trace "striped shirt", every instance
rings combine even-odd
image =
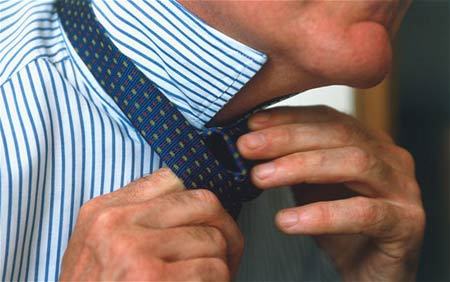
[[[75,52],[63,31],[54,7],[54,0],[23,1],[19,0],[0,0],[0,255],[0,280],[58,280],[62,257],[73,229],[79,209],[87,201],[99,195],[111,192],[144,175],[153,172],[163,165],[158,156],[133,127],[111,98],[102,89]],[[125,1],[109,1],[93,0],[94,12],[119,50],[131,59],[144,74],[149,77],[195,127],[200,129],[251,79],[266,61],[266,55],[232,39],[207,25],[176,2],[169,1],[161,2],[141,0]]]

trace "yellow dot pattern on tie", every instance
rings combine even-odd
[[[137,67],[113,45],[106,32],[96,19],[89,0],[59,0],[57,4],[57,10],[64,28],[74,48],[103,89],[109,94],[134,127],[159,155],[166,165],[172,169],[183,181],[188,188],[208,188],[216,194],[224,205],[232,214],[236,214],[242,201],[251,199],[260,193],[250,184],[247,170],[234,145],[235,139],[231,137],[242,133],[247,129],[229,130],[230,136],[223,127],[206,130],[204,136],[200,135],[189,123],[179,111]],[[225,141],[226,146],[219,150],[215,156],[205,142],[203,138],[219,136]],[[225,167],[218,161],[217,156],[228,151],[227,155],[234,161],[235,165],[233,169]]]

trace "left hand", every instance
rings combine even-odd
[[[252,177],[254,184],[263,189],[300,184],[342,184],[348,190],[340,196],[330,199],[330,192],[336,196],[336,191],[329,190],[318,199],[301,206],[280,211],[276,217],[276,224],[284,233],[314,235],[319,244],[330,256],[345,280],[364,281],[397,281],[414,280],[425,223],[425,217],[420,194],[420,190],[415,178],[413,159],[407,151],[395,145],[390,137],[383,133],[363,128],[354,118],[327,107],[288,107],[276,108],[257,113],[249,120],[249,126],[252,132],[241,137],[238,141],[238,147],[243,157],[266,162],[254,167]],[[301,189],[300,194],[306,198],[309,191]],[[324,190],[317,186],[317,190]]]
[[[119,280],[138,281],[228,281],[236,273],[243,248],[243,238],[236,223],[223,208],[220,202],[211,191],[199,189],[187,190],[179,179],[170,169],[164,168],[130,183],[126,186],[113,192],[95,197],[81,207],[76,225],[64,255],[60,281],[79,281],[90,280],[115,281]]]

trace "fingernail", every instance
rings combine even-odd
[[[276,168],[274,163],[268,163],[260,165],[256,167],[255,168],[255,174],[257,178],[262,179],[268,178],[270,176],[274,173]]]
[[[266,141],[265,138],[264,134],[260,133],[251,133],[244,136],[244,143],[246,146],[247,147],[251,149],[255,149],[265,144]]]
[[[298,216],[296,212],[290,211],[284,211],[283,213],[282,211],[279,217],[278,222],[281,227],[288,228],[298,223]]]
[[[270,117],[270,113],[266,112],[260,112],[256,114],[251,118],[251,122],[254,123],[264,123],[268,121],[269,121]]]

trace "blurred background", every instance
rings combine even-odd
[[[416,174],[422,190],[424,204],[427,214],[427,226],[418,277],[418,281],[450,281],[450,76],[450,0],[417,0],[413,2],[395,42],[395,54],[393,70],[389,77],[381,84],[373,89],[361,90],[340,86],[327,87],[306,92],[281,103],[293,105],[308,105],[325,104],[355,116],[368,126],[385,130],[393,136],[397,143],[411,152],[416,159]]]

